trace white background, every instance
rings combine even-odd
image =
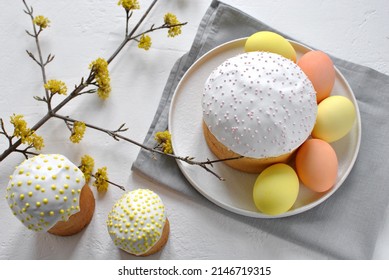
[[[141,187],[155,190],[165,202],[171,226],[170,238],[164,250],[150,258],[163,259],[321,259],[327,257],[252,228],[248,225],[223,216],[223,211],[216,212],[177,193],[171,192],[132,173],[130,169],[139,149],[131,144],[115,141],[103,134],[88,129],[83,141],[77,145],[70,143],[67,130],[62,121],[52,120],[37,132],[46,139],[44,153],[61,153],[77,163],[81,155],[88,154],[94,156],[97,166],[107,166],[111,180],[125,186],[129,190]],[[188,21],[181,36],[172,39],[166,37],[166,31],[152,33],[153,46],[148,52],[138,49],[135,44],[126,47],[110,67],[111,74],[112,96],[104,103],[94,96],[80,97],[59,112],[113,130],[125,122],[129,128],[127,136],[137,141],[142,142],[151,123],[170,70],[176,60],[189,50],[201,19],[210,4],[211,0],[160,0],[142,27],[160,23],[165,12],[174,12],[181,21]],[[389,75],[389,3],[385,0],[294,1],[278,0],[245,1],[241,0],[225,0],[230,4],[300,41],[338,57],[373,68]],[[124,37],[124,12],[117,4],[117,0],[102,1],[94,0],[54,0],[48,1],[30,0],[29,4],[34,6],[36,15],[43,14],[51,19],[51,27],[41,35],[44,54],[56,54],[55,60],[47,68],[49,79],[62,79],[70,88],[88,73],[88,64],[99,56],[108,58]],[[41,233],[30,232],[13,216],[4,198],[6,185],[15,165],[23,159],[21,155],[13,154],[0,163],[0,259],[124,259],[132,257],[115,248],[105,228],[106,217],[114,202],[122,195],[122,191],[113,187],[103,196],[96,193],[96,210],[92,222],[84,232],[68,239]],[[35,51],[33,39],[27,36],[24,30],[32,28],[29,18],[24,14],[22,0],[0,2],[1,15],[0,20],[0,115],[7,123],[12,113],[23,114],[30,125],[38,121],[46,112],[45,104],[35,101],[31,96],[43,94],[40,70],[25,53],[26,49]],[[376,259],[389,259],[389,217],[381,231],[374,255]],[[143,10],[134,14],[134,23],[151,1],[139,0]],[[3,138],[0,142],[0,151],[7,147]]]

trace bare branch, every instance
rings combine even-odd
[[[4,122],[2,118],[0,118],[1,130],[3,131],[0,131],[0,134],[2,134],[8,139],[9,143],[9,145],[12,145],[12,140],[13,136],[9,135],[6,130],[5,127]]]
[[[129,10],[125,9],[126,15],[126,22],[125,37],[129,36],[128,35],[129,21],[129,20],[132,14],[132,12],[131,10],[131,14],[129,14]]]
[[[72,133],[73,131],[74,123],[70,121],[67,121],[65,118],[64,120],[65,124],[70,132]]]
[[[33,98],[38,101],[47,103],[48,102],[44,96],[43,98],[38,96],[34,96]]]
[[[21,153],[26,157],[24,158],[28,159],[28,155],[33,155],[35,156],[40,154],[33,152],[32,152],[28,150],[34,147],[31,145],[30,145],[23,150],[19,149],[15,149],[15,152]]]
[[[34,38],[35,38],[35,35],[31,33],[27,30],[24,31],[30,36]]]
[[[124,126],[127,124],[123,123],[118,129],[113,132],[117,133],[124,132],[128,130],[129,129]]]
[[[30,58],[32,58],[41,68],[42,65],[41,64],[30,51],[26,50],[26,51]]]
[[[75,86],[74,90],[64,99],[52,109],[51,104],[51,100],[53,96],[46,88],[45,91],[46,97],[35,96],[34,98],[38,101],[46,102],[48,111],[40,120],[31,127],[31,131],[36,131],[50,119],[56,117],[64,120],[67,127],[71,131],[75,120],[57,115],[57,112],[63,108],[67,104],[76,97],[85,94],[91,94],[96,92],[96,89],[84,90],[90,85],[99,87],[95,80],[95,73],[91,70],[87,79],[82,78],[80,84]],[[33,32],[26,30],[27,34],[35,39],[38,57],[36,58],[32,52],[27,51],[27,53],[41,68],[43,83],[47,83],[45,66],[53,60],[55,56],[50,54],[47,57],[45,62],[43,59],[39,37],[42,30],[40,26],[38,31],[34,21],[33,8],[27,5],[26,0],[22,0],[25,7],[24,12],[31,18],[32,28]],[[165,154],[159,150],[154,150],[128,138],[120,134],[128,130],[123,123],[117,130],[112,131],[95,126],[87,123],[86,126],[103,132],[117,140],[123,140],[136,145],[144,149],[148,150],[154,154],[163,154],[177,159],[186,161],[192,164],[196,164],[202,166],[205,170],[210,169],[206,166],[213,164],[208,160],[205,162],[195,162],[192,157],[180,157],[169,154]],[[132,11],[126,15],[126,37],[120,44],[107,61],[109,65],[119,53],[120,53],[125,45],[132,40],[135,40],[143,34],[159,29],[174,27],[165,25],[156,28],[153,24],[150,29],[135,36],[134,35],[147,17],[158,0],[154,0],[132,30],[128,33],[128,28],[129,20],[132,16]],[[8,138],[9,142],[9,146],[0,156],[0,162],[13,152],[17,152],[22,153],[26,156],[35,153],[28,151],[31,147],[27,147],[25,150],[17,148],[22,144],[21,139],[17,139],[14,143],[12,142],[13,136],[8,135],[5,129],[3,121],[1,119],[2,134]],[[185,25],[185,23],[179,25]]]
[[[49,54],[47,58],[45,64],[44,62],[44,66],[45,66],[49,63],[53,61],[55,57],[55,55],[53,55]]]

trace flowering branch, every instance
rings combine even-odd
[[[0,134],[4,135],[8,140],[10,147],[13,143],[13,140],[15,136],[12,135],[12,136],[8,134],[5,128],[4,122],[3,119],[0,118],[0,125],[1,131],[0,129]],[[26,158],[28,158],[28,155],[37,155],[36,153],[29,151],[30,149],[34,148],[34,146],[33,144],[29,144],[25,149],[15,149],[14,152],[22,153],[25,157]],[[31,131],[28,132],[31,133]]]
[[[129,21],[133,13],[133,11],[130,12],[129,10],[125,10],[126,14],[126,27],[125,36],[127,36],[129,27]]]
[[[154,24],[147,30],[143,32],[138,34],[135,36],[129,38],[129,40],[133,40],[145,35],[145,34],[158,30],[163,29],[167,29],[181,26],[183,25],[181,22],[180,24],[176,24],[170,25],[164,24],[160,25],[162,26],[154,27],[155,25]]]
[[[89,183],[91,177],[92,177],[96,180],[93,184],[97,189],[100,192],[105,192],[108,188],[108,184],[114,185],[124,191],[126,191],[124,187],[113,182],[108,180],[107,171],[107,167],[99,168],[95,174],[93,174],[94,164],[94,160],[91,156],[87,155],[84,155],[81,159],[81,164],[78,166],[80,170],[84,173],[86,183]]]

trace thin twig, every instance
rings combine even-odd
[[[30,36],[35,38],[35,35],[32,34],[27,30],[24,31]]]
[[[92,89],[82,92],[78,93],[78,96],[85,94],[93,94],[97,92],[97,89]]]
[[[24,158],[28,159],[28,155],[33,155],[35,156],[40,154],[34,152],[28,151],[30,149],[34,147],[30,145],[31,146],[29,146],[23,150],[17,149],[15,149],[15,152],[21,153],[26,157]]]
[[[110,184],[115,186],[124,191],[126,191],[125,187],[124,187],[109,180],[104,179],[104,181],[105,181]],[[97,179],[95,175],[94,174],[90,174],[90,176],[96,179]]]
[[[132,14],[132,10],[130,15],[129,10],[125,9],[126,17],[126,26],[125,35],[125,39],[128,35],[129,24],[129,20]]]
[[[168,29],[173,27],[182,26],[186,25],[187,23],[186,21],[185,23],[181,23],[172,25],[162,24],[162,25],[158,27],[154,27],[154,25],[153,25],[147,30],[136,35],[132,37],[128,38],[128,40],[135,40],[145,34],[150,33],[157,30],[164,29]]]
[[[53,61],[55,57],[55,55],[53,55],[49,54],[47,58],[45,64],[44,62],[44,66],[45,66],[49,63]]]
[[[34,22],[33,10],[31,6],[30,8],[25,1],[26,0],[22,0],[26,8],[26,13],[30,16],[32,23],[34,33],[35,43],[36,45],[39,58],[39,63],[38,63],[41,69],[43,81],[43,84],[46,84],[47,82],[45,66],[47,63],[46,64],[43,62],[43,58],[39,40],[39,34],[41,33],[42,29],[41,27],[37,33],[37,31],[36,26]],[[45,91],[47,101],[49,98],[49,92],[46,88]],[[48,109],[50,112],[51,108],[51,103],[47,103]],[[36,61],[35,57],[33,56],[28,52],[30,56],[31,57]]]
[[[12,144],[12,142],[13,136],[10,136],[7,132],[5,128],[4,122],[2,118],[0,118],[1,127],[2,131],[0,133],[2,134],[8,139],[9,145],[10,147]]]
[[[41,67],[41,64],[40,63],[30,51],[26,50],[27,53],[30,57],[31,58]]]

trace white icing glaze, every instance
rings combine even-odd
[[[292,151],[301,145],[310,134],[315,123],[317,111],[316,94],[311,82],[299,67],[291,61],[277,54],[265,52],[251,52],[241,54],[226,60],[212,72],[206,81],[202,99],[203,119],[214,136],[229,149],[238,154],[255,158],[275,157]]]
[[[10,180],[6,190],[6,198],[13,213],[25,226],[32,230],[39,231],[47,231],[59,221],[67,221],[72,214],[79,212],[79,199],[81,190],[85,183],[84,175],[81,170],[65,157],[58,154],[42,154],[26,160],[16,167],[14,173],[10,176]]]
[[[114,205],[108,216],[107,223],[108,231],[116,246],[123,250],[135,255],[141,255],[145,253],[158,242],[161,237],[166,220],[165,208],[163,203],[159,196],[151,190],[145,189],[138,189],[124,194]]]

